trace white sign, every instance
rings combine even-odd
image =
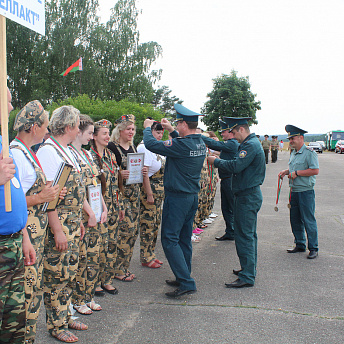
[[[0,14],[7,18],[12,20],[30,29],[43,35],[45,35],[45,0],[0,0]]]

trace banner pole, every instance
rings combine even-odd
[[[1,123],[2,144],[2,148],[3,158],[9,158],[9,147],[8,124],[8,112],[7,89],[7,70],[6,47],[6,18],[0,14],[0,101]],[[5,197],[5,208],[6,212],[12,211],[10,180],[4,185]]]

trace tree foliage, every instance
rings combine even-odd
[[[182,104],[184,102],[177,97],[173,95],[172,94],[171,96],[172,90],[170,90],[168,86],[162,86],[155,90],[153,98],[152,103],[156,109],[158,109],[165,114],[165,117],[173,117],[175,113],[174,106],[175,102],[176,103]]]
[[[152,102],[154,93],[153,85],[160,78],[161,70],[151,70],[152,63],[162,54],[162,47],[156,42],[140,43],[137,27],[137,19],[139,12],[136,7],[135,0],[118,0],[113,7],[110,19],[106,24],[101,23],[97,16],[98,0],[52,0],[46,2],[46,36],[42,36],[14,22],[7,21],[8,73],[10,77],[10,87],[13,91],[13,104],[17,107],[21,107],[33,99],[38,99],[45,105],[50,104],[55,101],[83,94],[87,94],[90,98],[111,99],[119,101],[125,99],[141,103],[146,102]],[[59,75],[76,61],[83,56],[84,71],[75,73],[71,73],[64,77]]]
[[[223,116],[230,117],[252,117],[251,123],[257,124],[256,115],[256,111],[261,109],[260,101],[255,100],[257,94],[253,94],[250,89],[251,85],[250,85],[248,76],[244,77],[238,77],[236,71],[232,70],[230,75],[223,74],[213,80],[213,90],[207,94],[208,100],[202,109],[202,113],[207,115],[201,119],[207,126],[209,130],[215,131],[219,129],[219,118]]]

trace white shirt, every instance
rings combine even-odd
[[[144,160],[144,165],[148,167],[149,167],[148,176],[150,177],[160,170],[161,166],[161,161],[158,161],[157,158],[157,154],[154,153],[150,151],[145,147],[143,143],[140,143],[137,148],[137,151],[140,153],[145,153]]]
[[[48,181],[54,180],[56,174],[59,168],[60,164],[64,161],[57,152],[55,148],[50,145],[46,145],[38,149],[37,155],[36,154],[42,166],[44,172]],[[71,152],[68,148],[63,147],[64,152],[57,148],[61,154],[65,156],[67,161],[79,170],[81,169],[75,158]],[[56,144],[49,138],[46,142],[52,143],[56,148]]]
[[[21,150],[13,148],[12,147],[11,151],[18,168],[19,177],[24,193],[25,194],[26,194],[28,190],[32,187],[36,180],[37,175],[36,174],[35,170],[32,164]],[[13,140],[11,144],[14,144],[20,146],[25,150],[27,149],[21,144],[22,143]]]

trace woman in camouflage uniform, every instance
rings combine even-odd
[[[133,250],[139,231],[140,194],[140,184],[135,184],[125,185],[124,182],[123,191],[123,200],[125,212],[125,218],[120,224],[118,238],[117,252],[116,269],[115,279],[116,278],[122,281],[132,281],[135,277],[135,275],[130,273],[129,267],[133,252]],[[121,176],[125,181],[129,176],[129,172],[127,169],[127,154],[137,152],[136,148],[133,143],[133,138],[135,134],[135,117],[132,115],[124,115],[117,121],[117,125],[113,131],[108,148],[116,155],[116,159],[121,169]],[[145,173],[148,172],[144,168]]]
[[[163,262],[155,258],[155,248],[162,215],[162,204],[164,196],[163,178],[165,163],[165,158],[146,149],[142,141],[138,146],[137,150],[141,153],[145,153],[144,165],[148,168],[148,174],[144,177],[143,184],[143,188],[141,188],[140,223],[140,258],[142,265],[151,268],[160,268]],[[151,128],[153,136],[160,141],[164,133],[164,130],[160,122],[154,122]]]
[[[44,135],[48,132],[47,128],[49,123],[48,113],[43,108],[39,101],[35,100],[27,104],[16,116],[13,129],[17,132],[17,136],[11,144],[12,153],[17,164],[21,183],[25,194],[28,208],[28,219],[26,227],[28,235],[36,253],[36,264],[29,266],[25,266],[25,300],[26,320],[25,343],[33,343],[35,339],[37,320],[43,295],[43,282],[42,278],[43,268],[43,257],[44,243],[48,221],[47,213],[42,211],[43,202],[49,202],[55,199],[58,195],[59,185],[51,187],[51,182],[47,182],[40,163],[31,147],[42,142]]]
[[[108,210],[108,214],[107,223],[100,224],[100,233],[101,237],[100,244],[100,261],[98,283],[100,282],[96,289],[95,294],[101,297],[106,292],[113,295],[117,294],[118,290],[111,285],[115,274],[115,266],[117,250],[117,238],[119,225],[119,221],[123,220],[124,216],[123,205],[119,190],[119,169],[117,164],[115,155],[110,150],[106,148],[110,138],[110,129],[112,125],[110,121],[104,119],[95,123],[94,135],[91,141],[91,153],[93,160],[98,168],[99,178],[105,203]]]
[[[85,234],[82,240],[80,241],[79,264],[73,287],[72,303],[77,311],[82,314],[92,314],[93,310],[98,311],[102,309],[100,305],[95,303],[93,299],[95,293],[95,289],[98,282],[99,268],[99,264],[100,234],[101,230],[100,225],[107,221],[107,208],[101,194],[101,190],[99,190],[102,204],[102,213],[98,220],[87,199],[85,199],[83,207],[83,216],[82,220],[85,228]],[[88,145],[90,140],[93,139],[94,123],[92,119],[86,115],[80,115],[79,133],[75,140],[71,143],[69,147],[80,165],[84,176],[87,194],[89,196],[89,188],[93,189],[98,186],[98,170],[89,151],[82,148],[83,145]],[[97,189],[92,192],[97,192]]]
[[[79,247],[79,242],[84,233],[84,228],[81,221],[82,215],[82,209],[85,197],[85,187],[80,166],[67,146],[77,137],[79,130],[79,111],[71,106],[62,106],[54,111],[50,122],[51,136],[40,148],[37,153],[39,159],[48,180],[53,180],[62,162],[72,165],[73,168],[66,182],[67,194],[64,200],[60,201],[54,211],[48,211],[48,217],[49,223],[45,242],[44,257],[44,301],[46,310],[47,326],[49,333],[54,337],[64,342],[75,342],[79,339],[67,329],[85,330],[88,328],[85,324],[71,319],[70,307],[73,283],[78,265]]]

